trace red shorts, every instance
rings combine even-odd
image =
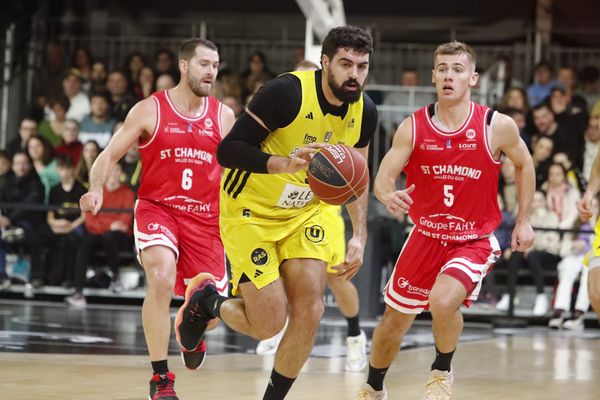
[[[410,314],[418,314],[429,307],[428,300],[430,292],[438,276],[442,274],[451,276],[465,286],[468,296],[463,303],[468,307],[478,296],[483,278],[491,269],[493,265],[500,255],[500,250],[497,240],[493,235],[480,239],[468,242],[446,242],[424,236],[413,229],[400,254],[391,277],[384,291],[384,298],[387,305],[403,313]]]
[[[134,236],[139,259],[142,250],[151,246],[160,245],[172,249],[176,256],[177,264],[177,277],[174,291],[176,295],[184,295],[188,280],[202,272],[209,272],[217,278],[217,288],[221,294],[227,294],[228,279],[226,270],[224,250],[220,237],[218,224],[207,224],[197,218],[192,218],[186,213],[159,203],[146,200],[138,200],[135,209]]]

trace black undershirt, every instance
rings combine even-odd
[[[256,120],[246,113],[242,114],[229,133],[220,144],[217,154],[219,163],[224,167],[241,169],[257,173],[267,173],[266,165],[270,155],[260,151],[260,146],[269,134],[279,128],[285,127],[294,121],[300,110],[302,102],[302,91],[300,79],[292,74],[284,74],[271,80],[256,93],[248,107],[249,111],[262,120],[268,130],[259,124]],[[375,131],[377,122],[377,110],[375,105],[367,94],[363,92],[363,112],[360,136],[354,147],[367,147]],[[323,113],[338,116],[343,119],[348,111],[348,104],[344,103],[340,106],[331,105],[326,99],[321,84],[322,71],[315,71],[315,82],[318,101]]]

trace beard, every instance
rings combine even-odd
[[[187,80],[188,85],[193,93],[197,96],[200,97],[205,97],[209,95],[211,87],[209,86],[208,88],[204,87],[201,81],[192,78],[192,77],[188,75]]]
[[[336,98],[345,103],[351,104],[357,102],[361,98],[362,92],[364,86],[359,85],[358,81],[353,79],[348,80],[343,82],[342,85],[337,85],[332,75],[328,75],[328,83],[333,94]],[[347,84],[354,84],[358,86],[357,90],[353,91],[345,88],[349,85]]]

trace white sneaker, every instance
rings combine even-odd
[[[387,391],[385,387],[380,391],[375,391],[369,384],[365,383],[361,386],[357,399],[360,400],[387,400],[388,398]]]
[[[562,315],[554,318],[551,318],[548,323],[548,327],[552,329],[560,329],[562,326],[564,321],[564,317]]]
[[[541,293],[536,296],[533,311],[533,315],[536,316],[542,316],[546,314],[549,308],[549,303],[547,298],[545,294]]]
[[[503,294],[501,298],[496,305],[496,310],[501,311],[507,311],[509,307],[510,297],[508,294]]]
[[[451,371],[432,370],[429,375],[429,379],[425,387],[425,394],[422,400],[450,400],[451,391],[451,387],[453,383],[453,372]]]
[[[347,337],[347,350],[345,366],[345,370],[351,372],[359,372],[365,369],[367,365],[367,359],[366,350],[367,340],[365,332],[362,329],[360,335],[352,337]]]
[[[286,330],[287,326],[287,320],[284,328],[277,334],[269,339],[261,340],[258,344],[256,348],[256,354],[261,355],[274,355],[276,352],[279,344]]]
[[[584,318],[585,317],[581,316],[580,317],[570,320],[564,321],[563,325],[562,325],[564,329],[576,331],[580,331],[584,330]]]
[[[80,293],[75,293],[74,295],[68,296],[64,299],[67,304],[73,307],[81,309],[86,308],[87,303],[86,300],[85,296],[84,296]]]

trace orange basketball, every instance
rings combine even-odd
[[[367,163],[365,159],[355,148],[344,145],[336,144],[338,145],[327,145],[314,155],[309,165],[307,174],[308,178],[308,183],[315,196],[326,203],[334,205],[341,205],[349,203],[355,200],[368,188],[369,180],[369,176]]]

